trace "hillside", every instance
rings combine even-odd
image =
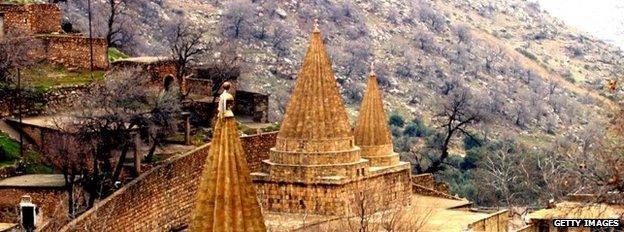
[[[619,49],[568,27],[541,10],[537,4],[521,0],[450,0],[388,0],[376,1],[368,0],[346,1],[323,0],[305,1],[252,1],[161,0],[155,1],[137,0],[127,2],[123,25],[127,34],[121,49],[135,55],[154,55],[167,53],[167,28],[181,21],[187,21],[206,31],[205,41],[227,41],[235,45],[245,61],[242,83],[244,88],[270,94],[271,118],[278,121],[284,112],[291,88],[307,45],[314,18],[319,18],[325,42],[332,57],[335,71],[352,117],[357,116],[357,108],[363,93],[370,60],[375,59],[388,111],[398,113],[409,119],[419,117],[429,124],[436,110],[437,99],[445,96],[444,92],[461,83],[470,87],[477,97],[478,105],[485,107],[493,116],[493,123],[478,128],[496,137],[514,137],[531,145],[546,145],[557,136],[574,135],[588,126],[604,123],[617,107],[622,92],[610,93],[604,89],[605,82],[622,74],[622,55]],[[86,23],[85,6],[82,1],[70,1],[61,5],[67,18],[79,29],[84,31]],[[96,15],[96,25],[100,25],[103,15]],[[234,22],[239,30],[234,35],[231,30]]]

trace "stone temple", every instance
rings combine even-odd
[[[224,85],[225,92],[220,96],[219,107],[219,113],[216,120],[211,148],[205,164],[197,193],[197,200],[190,227],[190,231],[225,231],[258,232],[266,231],[265,225],[260,206],[257,201],[256,194],[250,177],[250,173],[236,126],[236,120],[231,108],[234,98],[228,92],[230,85],[227,81]]]
[[[399,161],[397,154],[393,152],[392,143],[375,75],[371,75],[367,92],[363,101],[355,136],[354,134],[336,83],[330,60],[323,43],[320,31],[315,28],[300,71],[278,135],[275,147],[271,149],[269,159],[263,160],[262,171],[251,173],[263,208],[270,211],[328,215],[348,215],[354,212],[358,199],[366,198],[368,202],[376,203],[366,207],[375,211],[401,204],[408,204],[411,195],[410,168],[408,163]]]

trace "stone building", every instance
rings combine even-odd
[[[19,224],[19,215],[18,206],[22,197],[26,195],[31,196],[34,204],[38,205],[39,211],[39,222],[38,227],[42,228],[55,223],[64,223],[66,219],[68,192],[67,191],[63,175],[59,174],[37,174],[33,175],[24,175],[12,177],[0,180],[0,223],[10,223]],[[78,191],[77,187],[75,190]]]
[[[175,78],[177,70],[175,63],[173,59],[169,57],[156,56],[154,57],[139,57],[125,58],[116,60],[111,63],[111,69],[120,68],[136,68],[141,69],[144,73],[148,75],[150,79],[150,86],[157,89],[168,88],[171,84],[175,83],[179,83]]]
[[[45,62],[62,66],[71,69],[89,69],[91,65],[90,62],[90,44],[93,43],[93,57],[94,69],[108,69],[107,49],[108,47],[105,39],[99,38],[94,38],[90,39],[80,34],[65,34],[61,27],[61,12],[59,7],[54,4],[29,4],[7,3],[0,3],[0,40],[12,37],[21,37],[26,36],[33,37],[41,42],[41,46],[32,46],[28,54],[29,59],[45,61]]]
[[[277,138],[275,147],[271,149],[270,158],[263,161],[263,170],[252,174],[263,206],[268,211],[330,215],[349,215],[357,204],[358,199],[364,198],[377,204],[368,206],[375,210],[399,204],[408,204],[411,193],[409,164],[390,159],[383,160],[388,164],[375,163],[361,157],[361,149],[357,146],[348,117],[335,80],[329,57],[323,44],[320,31],[315,29],[289,104]],[[366,154],[370,156],[392,156],[391,146],[388,139],[375,140],[375,147],[367,147]],[[383,112],[378,103],[365,105],[365,114]],[[376,130],[361,130],[360,138],[370,137],[363,133],[388,133],[387,128]],[[376,117],[361,122],[374,125],[386,122],[377,122],[383,117]],[[373,84],[366,96],[379,95]],[[374,102],[380,99],[368,99],[364,102]],[[383,168],[373,166],[373,164],[385,165]],[[375,149],[379,150],[378,155],[373,155]]]
[[[393,167],[399,165],[408,165],[404,162],[400,162],[398,154],[393,149],[392,139],[388,125],[388,121],[386,117],[386,113],[383,108],[383,104],[380,92],[378,88],[377,78],[374,72],[374,67],[371,67],[371,74],[369,78],[367,90],[362,101],[357,123],[355,129],[355,139],[356,145],[360,147],[361,151],[362,157],[370,161],[370,166],[379,169],[384,169]]]
[[[47,34],[56,33],[61,31],[61,15],[60,10],[55,4],[20,4],[0,3],[0,39],[2,39],[5,34],[12,33],[43,34]]]
[[[219,103],[219,112],[214,129],[212,146],[207,157],[197,193],[197,199],[190,228],[190,231],[230,231],[253,232],[262,232],[266,230],[260,206],[258,203],[245,156],[245,152],[239,138],[236,121],[232,112],[233,96],[228,93],[229,83],[224,84],[225,91],[221,95]]]

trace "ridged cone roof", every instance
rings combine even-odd
[[[369,79],[367,89],[362,102],[361,105],[355,130],[355,141],[358,146],[372,146],[393,144],[392,143],[391,135],[389,129],[385,111],[384,112],[383,104],[377,81],[376,75],[372,74]]]
[[[329,140],[339,138],[348,138],[353,136],[350,126],[348,118],[334,75],[331,62],[325,48],[319,31],[315,30],[312,35],[311,41],[303,62],[302,67],[298,75],[292,96],[289,103],[282,123],[277,142],[279,147],[280,139],[293,140],[304,140],[311,141]]]
[[[196,205],[191,224],[190,231],[195,232],[214,232],[229,231],[252,232],[265,232],[266,228],[247,164],[244,151],[241,144],[234,117],[222,117],[217,119],[212,142],[204,168],[198,192]]]

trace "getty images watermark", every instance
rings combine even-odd
[[[607,227],[605,228],[614,227],[619,227],[621,224],[619,219],[554,219],[553,222],[554,227]]]

